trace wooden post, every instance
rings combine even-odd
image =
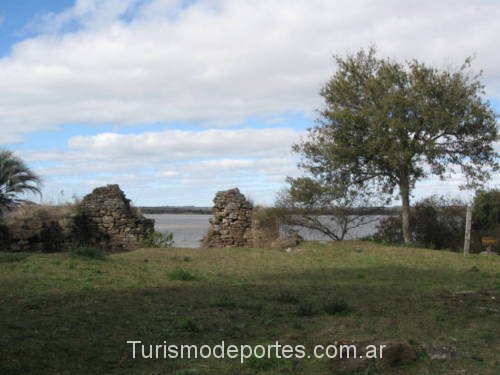
[[[468,256],[470,253],[470,249],[471,231],[472,211],[472,206],[467,206],[466,215],[465,237],[464,246],[464,256]]]

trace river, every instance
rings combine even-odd
[[[160,232],[164,232],[168,231],[174,234],[175,247],[196,248],[200,246],[200,241],[207,232],[209,228],[209,220],[212,215],[196,214],[147,214],[144,216],[155,220],[155,229]],[[373,234],[376,230],[377,223],[385,216],[375,216],[376,220],[372,221],[352,230],[347,234],[346,239],[358,239]],[[304,239],[309,240],[330,240],[329,238],[316,231],[309,230],[304,228],[295,228]],[[326,222],[329,220],[327,216],[323,216],[322,220]]]

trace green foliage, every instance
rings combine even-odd
[[[167,276],[169,280],[190,281],[195,280],[198,278],[186,270],[182,268],[177,268],[169,272],[167,272]]]
[[[490,168],[498,168],[497,155],[493,147],[498,135],[494,113],[488,101],[484,99],[484,89],[478,76],[470,76],[467,71],[471,66],[469,58],[458,71],[434,69],[416,60],[401,63],[385,58],[378,58],[374,48],[344,57],[336,56],[337,70],[321,91],[325,104],[316,126],[310,129],[306,140],[294,146],[294,150],[302,156],[300,167],[316,178],[348,186],[355,185],[360,189],[376,189],[378,193],[391,196],[398,187],[403,206],[402,226],[405,242],[411,241],[409,222],[410,214],[410,193],[417,181],[430,175],[446,178],[453,168],[459,167],[467,179],[466,187],[476,187],[489,179]]]
[[[349,314],[352,310],[345,299],[342,297],[338,297],[336,298],[330,299],[326,301],[323,305],[323,309],[327,314],[332,315],[338,314],[345,315]]]
[[[9,151],[0,149],[0,218],[3,211],[12,209],[18,206],[24,201],[19,196],[27,192],[38,193],[40,194],[40,177],[30,170],[22,160]]]
[[[465,228],[465,219],[466,203],[459,200],[436,196],[431,196],[418,202],[412,210],[412,239],[415,244],[419,246],[436,249],[447,249],[458,250],[463,247]],[[400,216],[389,216],[379,223],[377,232],[373,237],[377,242],[390,243],[403,243],[403,238]]]
[[[107,258],[107,254],[101,249],[97,247],[93,246],[87,246],[89,245],[85,246],[76,246],[71,248],[69,252],[71,256],[80,257],[91,259],[100,260],[104,260]]]
[[[174,243],[173,236],[173,232],[164,232],[166,233],[155,231],[150,231],[148,235],[144,239],[140,241],[139,246],[145,248],[165,248],[172,247]]]
[[[478,191],[474,199],[473,219],[476,229],[485,230],[494,228],[500,224],[500,189],[494,189],[490,190],[486,190]]]

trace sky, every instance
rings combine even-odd
[[[50,0],[0,1],[0,147],[11,149],[43,178],[43,202],[58,203],[83,196],[96,187],[112,183],[118,183],[136,205],[186,205],[209,206],[216,191],[237,187],[257,204],[272,204],[278,191],[284,186],[286,176],[298,176],[297,155],[292,154],[291,145],[302,140],[323,105],[319,91],[335,70],[333,55],[342,55],[375,45],[380,55],[403,61],[416,58],[438,68],[457,69],[468,56],[474,56],[473,72],[483,71],[486,96],[495,110],[500,113],[500,54],[498,50],[500,2],[493,0],[416,1],[246,0]],[[433,194],[468,197],[472,192],[458,192],[463,177],[455,173],[445,182],[430,178],[418,183],[414,192],[414,200]],[[495,174],[489,185],[498,186],[500,177]]]

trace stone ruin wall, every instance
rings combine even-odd
[[[206,236],[202,241],[202,246],[210,248],[237,247],[271,247],[279,237],[278,226],[276,220],[270,220],[262,219],[263,215],[258,215],[267,209],[254,207],[239,190],[237,187],[226,191],[221,191],[217,193],[214,199],[213,216],[210,220],[210,227]]]
[[[138,243],[154,230],[154,220],[147,219],[131,206],[129,201],[117,185],[109,185],[104,187],[97,188],[90,194],[84,197],[80,205],[53,206],[33,205],[26,205],[15,212],[6,220],[6,224],[0,225],[0,244],[1,250],[14,251],[56,252],[68,250],[71,246],[80,245],[96,245],[112,251],[134,250]]]
[[[86,226],[87,235],[87,241],[92,244],[100,245],[114,251],[125,250],[132,250],[136,248],[138,243],[154,230],[154,220],[148,219],[143,216],[137,210],[130,206],[130,200],[125,197],[125,195],[118,185],[109,185],[94,189],[93,192],[84,197],[80,205],[80,209],[82,217]]]
[[[207,234],[202,241],[202,247],[250,247],[253,245],[252,240],[252,218],[253,206],[239,190],[240,189],[236,188],[225,191],[221,191],[217,193],[214,199],[213,216],[210,220],[210,227]]]

